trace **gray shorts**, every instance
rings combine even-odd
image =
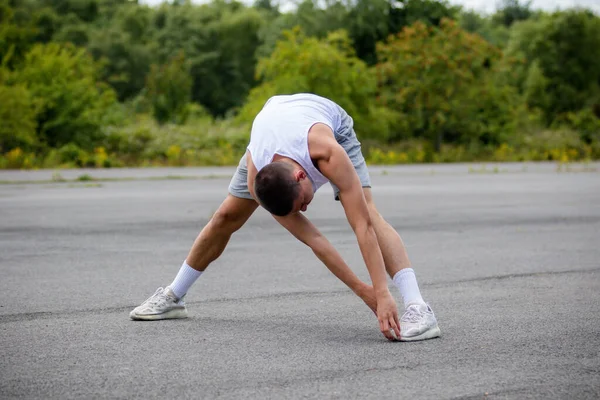
[[[363,187],[371,187],[371,182],[367,166],[361,150],[361,145],[353,128],[353,120],[340,106],[341,118],[341,123],[339,128],[334,133],[336,140],[344,149],[348,155],[357,173]],[[247,168],[246,155],[244,154],[240,160],[236,171],[230,182],[229,189],[229,193],[236,197],[247,199],[253,199],[248,189],[247,182]],[[339,200],[339,190],[334,184],[330,182],[334,192],[334,196],[335,200]]]

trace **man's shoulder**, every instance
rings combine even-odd
[[[312,160],[328,159],[333,151],[336,150],[339,145],[336,140],[332,129],[327,124],[321,123],[315,123],[310,129],[308,135],[308,146],[310,155]]]

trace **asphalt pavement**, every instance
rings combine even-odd
[[[225,197],[232,168],[146,169],[0,172],[0,398],[53,399],[189,398],[322,399],[600,399],[600,164],[562,166],[551,164],[438,165],[372,168],[373,194],[381,214],[402,234],[424,296],[436,313],[442,333],[439,339],[411,343],[389,342],[381,335],[373,313],[317,260],[309,249],[297,241],[260,208],[232,239],[224,254],[202,276],[186,297],[190,318],[176,321],[134,322],[127,317],[130,310],[174,278],[195,237]],[[361,278],[368,281],[368,274],[340,203],[333,201],[331,187],[323,186],[306,213]],[[400,304],[402,299],[390,282],[390,289]]]

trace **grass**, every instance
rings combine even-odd
[[[4,185],[15,184],[19,185],[26,184],[38,184],[61,183],[98,182],[116,182],[139,181],[151,181],[174,180],[200,180],[223,179],[230,178],[232,175],[225,175],[211,174],[203,176],[195,176],[173,175],[146,177],[131,177],[109,178],[97,178],[93,177],[88,174],[81,175],[74,179],[68,179],[64,178],[58,174],[60,178],[55,177],[54,173],[52,178],[47,180],[0,180],[0,185]],[[93,183],[89,183],[90,187],[96,187]]]
[[[95,180],[93,177],[88,174],[83,174],[76,178],[77,181],[79,181],[83,182]]]
[[[563,172],[571,173],[584,172],[598,172],[598,169],[595,167],[590,165],[589,161],[587,162],[583,162],[583,165],[579,167],[575,166],[571,163],[567,163],[559,162],[557,164],[556,172],[560,173]]]
[[[483,165],[479,168],[468,167],[468,172],[471,174],[475,173],[478,174],[497,174],[501,172],[506,173],[504,172],[509,172],[508,169],[504,169],[500,170],[496,165],[492,169],[488,169],[486,165]]]
[[[155,181],[172,180],[200,180],[227,179],[231,178],[231,174],[184,175],[175,175],[171,174],[162,176],[138,177],[95,177],[87,173],[78,176],[72,179],[67,179],[57,171],[53,173],[50,179],[30,180],[0,180],[0,185],[50,184],[72,184],[67,187],[101,187],[101,182]],[[600,170],[589,162],[559,162],[556,162],[555,173],[594,173]],[[478,163],[473,166],[469,166],[467,172],[470,174],[479,174],[524,173],[529,171],[528,165],[522,165],[519,170],[511,170],[497,166],[490,167],[485,164],[481,165]],[[391,175],[396,172],[386,169],[382,169],[379,173],[383,176]],[[431,168],[426,174],[434,175],[438,173],[435,169]],[[87,185],[74,186],[73,183],[87,183]]]
[[[67,187],[72,188],[97,188],[102,187],[104,186],[100,183],[89,183],[79,184],[71,183],[67,185]]]

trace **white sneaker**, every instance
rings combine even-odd
[[[400,320],[400,332],[401,336],[400,341],[415,341],[429,339],[439,337],[441,333],[434,314],[431,308],[426,304],[413,303],[408,305]]]
[[[132,320],[156,320],[182,318],[187,318],[188,314],[183,299],[184,295],[181,299],[177,298],[169,287],[163,288],[162,287],[157,289],[153,296],[150,297],[139,306],[132,310],[129,315]]]

